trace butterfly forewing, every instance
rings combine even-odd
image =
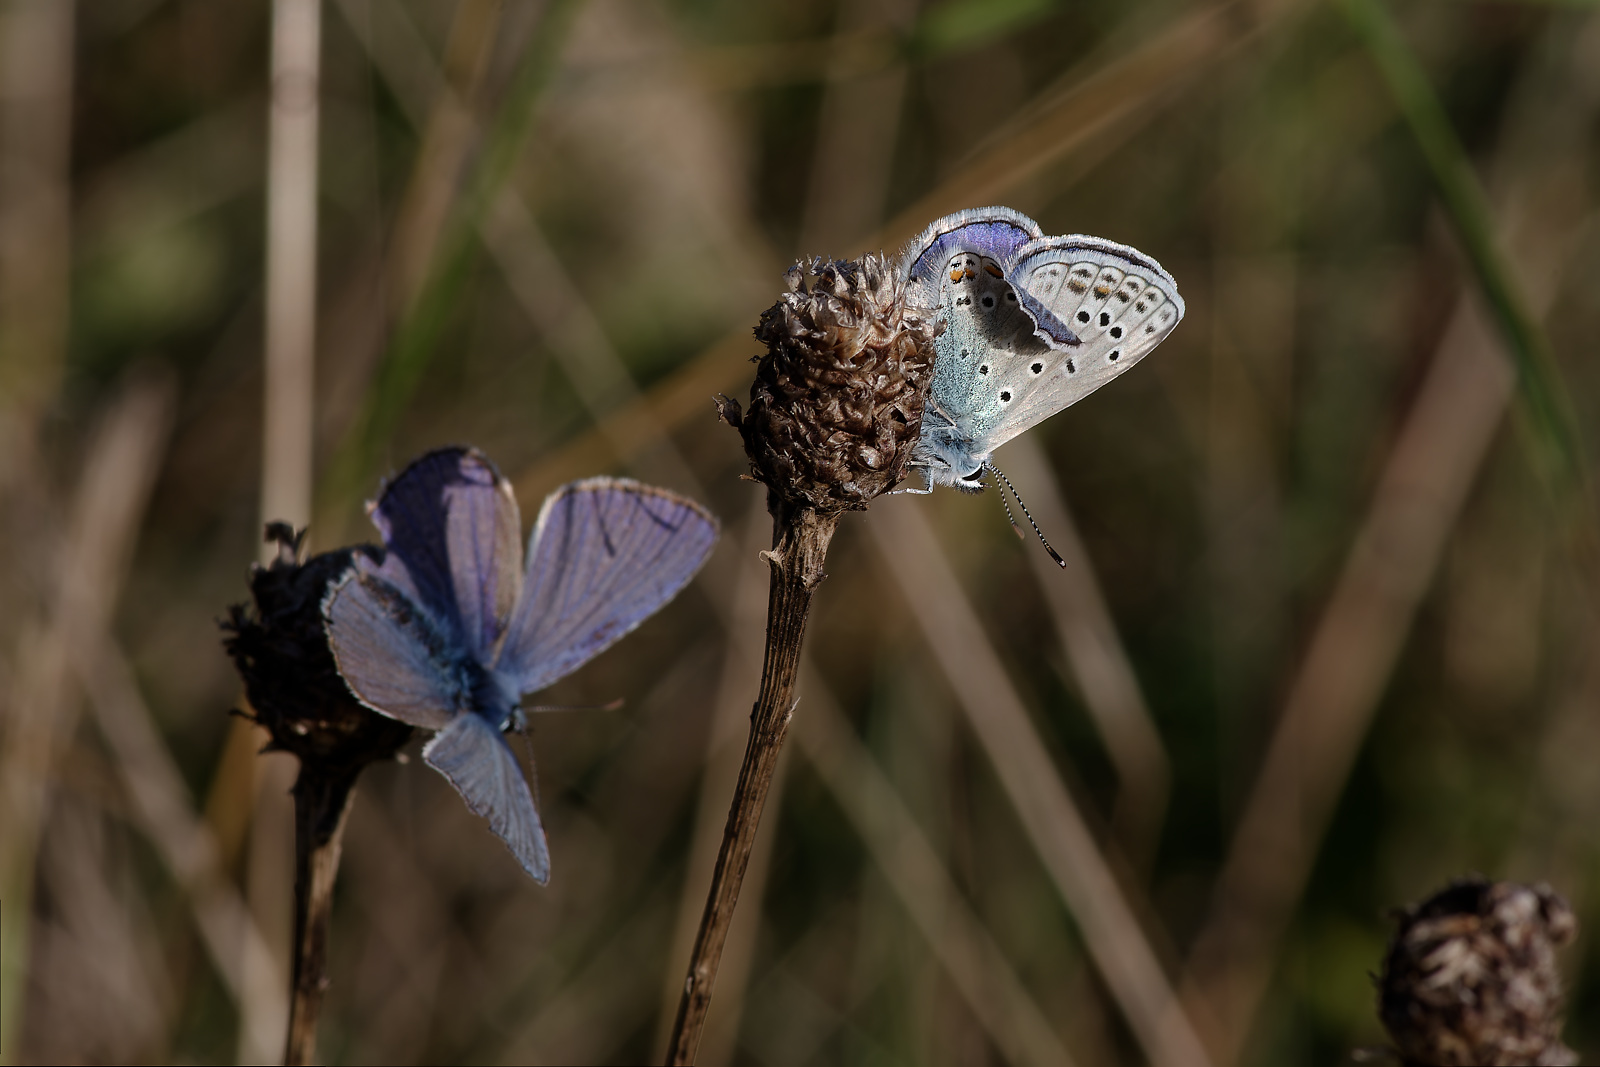
[[[423,750],[424,761],[444,775],[458,791],[471,811],[487,819],[493,832],[500,837],[530,876],[541,883],[548,882],[550,868],[546,838],[531,793],[514,756],[503,736],[483,717],[470,713],[458,716],[430,740]]]
[[[362,559],[331,589],[322,605],[330,646],[340,673],[359,700],[380,712],[415,726],[438,729],[447,725],[470,700],[446,638],[406,594],[371,571],[370,562]]]
[[[1014,367],[1001,387],[1014,396],[1002,419],[986,430],[981,446],[987,452],[1094,391],[1138,362],[1169,335],[1183,315],[1182,301],[1170,276],[1153,260],[1128,247],[1094,237],[1070,236],[1040,239],[1021,249],[1007,274],[1010,281],[1033,296],[1052,316],[1068,325],[1077,337],[1077,345],[1052,350]]]
[[[452,448],[433,451],[410,465],[388,485],[371,512],[389,553],[384,572],[392,571],[397,560],[406,575],[390,575],[392,582],[409,593],[481,658],[490,658],[518,597],[522,578],[519,512],[510,487],[486,457],[474,449]]]
[[[545,501],[530,539],[527,576],[496,666],[526,693],[542,688],[576,669],[641,623],[685,586],[709,555],[717,536],[717,523],[702,507],[676,494],[623,479],[597,478],[563,487]]]

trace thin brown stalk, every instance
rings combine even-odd
[[[1050,759],[1045,745],[945,557],[919,503],[902,499],[881,509],[869,525],[877,545],[908,604],[1058,892],[1074,916],[1088,951],[1145,1055],[1157,1067],[1207,1065],[1209,1058],[1172,988],[1151,943]]]
[[[340,861],[342,840],[357,770],[340,774],[304,761],[293,790],[295,821],[295,934],[289,1022],[285,1056],[286,1066],[314,1063],[317,1027],[323,995],[327,985],[327,944],[334,886]]]
[[[774,498],[774,547],[763,555],[771,568],[765,650],[760,691],[752,713],[751,731],[700,926],[690,958],[688,972],[666,1059],[669,1064],[694,1063],[711,997],[715,977],[763,809],[795,705],[802,645],[813,594],[825,576],[824,561],[840,515],[787,505]]]
[[[747,694],[759,685],[762,652],[758,637],[762,630],[763,586],[769,584],[759,555],[770,540],[763,493],[753,493],[739,555],[740,567],[728,605],[722,613],[727,637],[723,666],[706,743],[695,821],[662,997],[657,1048],[666,1045],[683,987],[679,962],[691,954],[726,821],[725,797],[733,793],[742,761],[740,739],[748,720]],[[742,999],[760,916],[749,909],[732,925],[719,974],[720,995],[710,1013],[697,1060],[710,1067],[732,1061]],[[762,897],[773,834],[759,835],[746,874],[749,895],[758,903]],[[782,796],[782,782],[774,781],[775,796]]]
[[[244,865],[245,895],[254,922],[264,939],[242,946],[241,969],[246,990],[237,1037],[236,1058],[241,1062],[268,1063],[283,1055],[293,983],[283,984],[293,971],[294,925],[293,879],[294,817],[291,805],[284,803],[294,784],[294,762],[281,753],[262,752],[270,737],[255,725],[246,722],[252,754],[248,779],[249,819]]]
[[[321,0],[274,0],[268,125],[263,439],[260,511],[262,522],[284,521],[299,529],[310,524],[313,486],[313,412],[316,317],[317,172],[320,84]],[[250,882],[252,909],[268,932],[274,929],[273,915],[282,915],[285,873],[276,843],[285,828],[275,766],[263,768],[253,819]],[[277,998],[246,996],[241,1014],[240,1055],[246,1059],[264,1059],[271,1053],[261,1040],[274,1021],[266,1012]],[[288,1062],[299,1062],[296,1012],[305,1010],[294,988],[290,992]],[[247,972],[257,984],[275,969],[267,959],[246,955]],[[305,967],[297,952],[291,952],[291,972],[297,977]],[[264,543],[262,563],[269,562],[277,547]],[[297,865],[305,844],[297,839]]]

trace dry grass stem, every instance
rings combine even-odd
[[[69,0],[24,0],[8,5],[0,20],[0,245],[0,491],[28,474],[36,458],[38,422],[56,397],[66,361],[72,233],[70,175],[76,5]]]
[[[317,150],[320,70],[321,0],[274,0],[267,192],[266,336],[261,521],[285,521],[300,530],[311,520],[314,364],[316,321]],[[261,562],[269,562],[274,550],[265,546]]]
[[[668,1064],[694,1063],[715,978],[768,791],[776,773],[779,756],[796,703],[800,656],[812,595],[825,576],[823,565],[839,517],[806,509],[788,515],[774,514],[774,547],[764,555],[771,569],[766,633],[767,637],[760,690],[752,713],[750,735],[701,922],[690,957],[690,968],[668,1046]]]
[[[74,670],[94,710],[98,726],[115,755],[139,828],[154,845],[172,876],[188,895],[205,948],[231,997],[240,1007],[249,996],[265,997],[272,1006],[250,1017],[274,1021],[270,1030],[253,1038],[254,1042],[276,1045],[288,1014],[286,975],[269,974],[270,981],[252,983],[244,973],[245,958],[271,960],[271,955],[239,891],[224,867],[214,834],[196,812],[188,788],[141,695],[130,665],[108,634],[101,633],[74,650]]]
[[[1140,924],[1050,760],[1046,748],[949,565],[918,502],[902,500],[879,509],[870,524],[874,540],[912,612],[1054,884],[1073,915],[1090,954],[1146,1056],[1158,1067],[1199,1067],[1210,1062]]]
[[[172,409],[172,383],[161,375],[131,380],[93,437],[72,506],[65,538],[54,561],[50,612],[25,647],[4,725],[3,765],[0,770],[4,804],[0,811],[0,889],[6,902],[6,976],[15,997],[25,987],[27,924],[41,822],[55,766],[71,737],[78,717],[71,681],[73,651],[107,628],[145,512],[166,439]]]
[[[851,242],[853,246],[894,247],[915,235],[932,217],[1001,196],[1065,153],[1106,135],[1127,137],[1153,115],[1157,104],[1172,99],[1170,90],[1298,8],[1291,0],[1267,5],[1258,20],[1240,0],[1228,0],[1186,19],[1084,78],[1076,69],[1018,110],[1017,117],[958,166],[948,178],[874,235]],[[734,390],[742,381],[749,344],[741,328],[720,339],[638,398],[607,414],[596,426],[512,479],[519,494],[537,495],[580,472],[613,459],[625,461],[655,438],[652,433],[637,428],[655,423],[673,430],[701,411],[705,396]]]
[[[1147,869],[1158,845],[1170,789],[1170,765],[1166,749],[1148,709],[1073,518],[1046,455],[1034,437],[1025,434],[1009,444],[1001,463],[1026,494],[1029,505],[1066,567],[1059,567],[1042,551],[1026,552],[1053,620],[1063,650],[1091,718],[1117,771],[1118,791],[1111,822],[1126,855],[1141,869]]]
[[[1269,981],[1280,936],[1304,887],[1318,845],[1449,532],[1509,403],[1514,378],[1475,305],[1464,300],[1381,477],[1372,505],[1311,642],[1230,845],[1229,858],[1214,888],[1212,911],[1192,949],[1184,982],[1185,998],[1207,1029],[1208,1043],[1220,1063],[1236,1061]]]
[[[1211,911],[1192,947],[1183,982],[1183,998],[1206,1028],[1208,1043],[1221,1062],[1233,1062],[1242,1053],[1270,980],[1281,939],[1305,886],[1327,825],[1451,532],[1512,399],[1516,376],[1478,302],[1463,296],[1439,344],[1425,383],[1393,447],[1367,513],[1295,678],[1213,891]],[[1506,243],[1516,252],[1540,314],[1555,291],[1570,236],[1570,196],[1550,188],[1536,195],[1514,174],[1503,200],[1515,208]]]
[[[722,669],[708,733],[691,840],[662,995],[656,1047],[665,1047],[682,993],[681,963],[692,951],[727,819],[724,800],[736,788],[749,716],[748,693],[759,687],[762,653],[757,637],[762,631],[768,573],[760,554],[771,540],[763,493],[753,493],[738,556],[740,565],[724,620],[727,637]],[[716,1067],[733,1061],[743,997],[760,925],[760,907],[775,834],[759,835],[746,872],[745,896],[754,906],[735,916],[718,975],[719,995],[710,1010],[697,1061],[707,1067]],[[780,762],[774,787],[781,799],[785,761]]]
[[[969,908],[954,880],[883,771],[855,735],[819,679],[807,677],[807,710],[796,728],[797,743],[828,786],[927,944],[1001,1056],[1012,1065],[1069,1067],[1074,1062],[1049,1021],[979,919]]]

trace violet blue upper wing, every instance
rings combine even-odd
[[[450,636],[455,637],[486,666],[493,658],[521,588],[520,516],[511,487],[482,452],[467,448],[446,448],[423,455],[389,483],[369,512],[383,539],[388,554],[379,574],[416,600]]]
[[[524,693],[542,689],[574,670],[628,633],[680,591],[705,562],[719,534],[716,520],[700,505],[674,493],[625,479],[595,478],[566,485],[546,499],[529,541],[527,576],[494,668]]]

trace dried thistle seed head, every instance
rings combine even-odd
[[[299,551],[304,536],[283,523],[270,523],[266,530],[267,541],[277,541],[280,555],[267,567],[253,566],[250,581],[253,605],[234,604],[222,626],[227,635],[223,643],[243,680],[255,719],[271,733],[271,748],[285,750],[333,775],[352,775],[370,762],[391,757],[412,737],[413,727],[375,712],[358,702],[337,670],[327,640],[321,606],[328,587],[348,570],[356,552],[379,558],[382,550],[366,545],[345,548],[301,560]]]
[[[1407,1065],[1562,1065],[1578,1063],[1575,1053],[1561,1042],[1562,987],[1554,953],[1574,938],[1577,923],[1567,903],[1546,885],[1525,886],[1476,878],[1455,882],[1426,901],[1403,912],[1379,982],[1379,1012],[1382,1020]]]
[[[724,419],[740,430],[756,479],[767,485],[771,494],[790,505],[831,513],[865,508],[873,498],[902,481],[919,434],[934,364],[935,311],[909,304],[905,284],[883,256],[869,255],[850,262],[816,259],[794,265],[785,276],[790,290],[762,315],[754,334],[769,350],[760,358],[747,412],[726,397],[718,403]]]

